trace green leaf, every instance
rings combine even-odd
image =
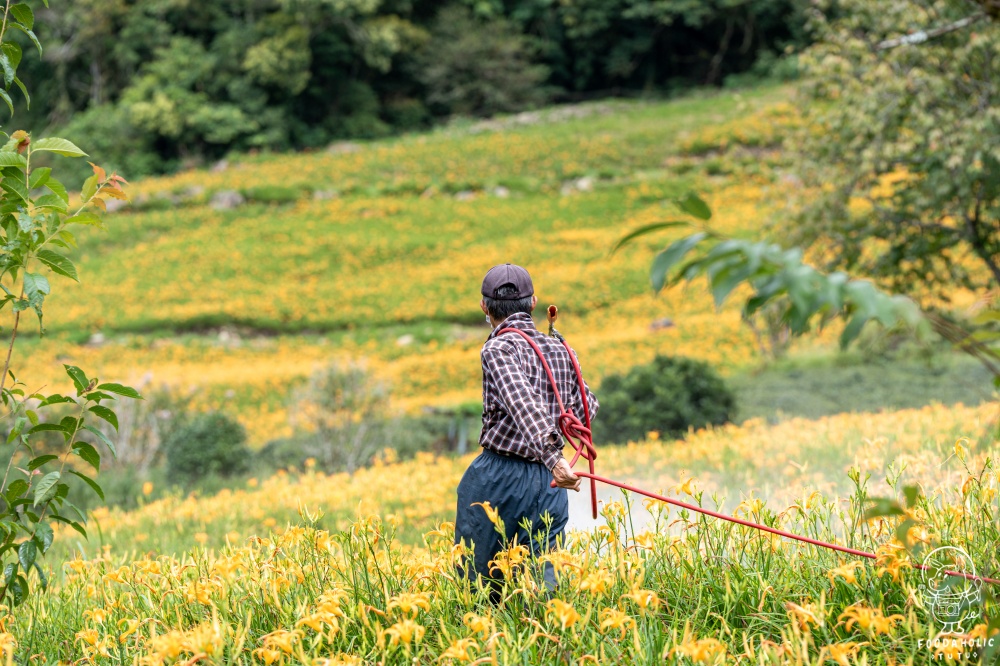
[[[996,640],[992,638],[986,641],[986,643],[979,657],[980,664],[995,664],[1000,656],[1000,640]],[[992,637],[995,631],[1000,629],[1000,614],[989,617],[985,634]],[[992,608],[996,608],[995,602]]]
[[[98,402],[98,403],[102,400],[117,400],[113,395],[99,391],[95,389],[95,390],[88,392],[86,398],[87,401]]]
[[[33,506],[37,506],[54,496],[56,491],[56,485],[61,477],[60,471],[54,471],[45,475],[36,485],[34,491]]]
[[[38,573],[39,581],[40,585],[43,591],[47,590],[48,584],[48,579],[46,575],[40,565],[38,561],[34,562],[34,567]]]
[[[77,248],[76,236],[71,232],[65,229],[58,231],[57,235],[58,241],[68,248]],[[56,242],[54,238],[52,242]]]
[[[14,115],[14,108],[12,100],[9,94],[4,90],[0,88],[0,98],[5,102],[9,109],[11,115]]]
[[[81,441],[77,441],[72,445],[73,451],[83,459],[94,467],[95,471],[100,471],[101,457],[97,450],[89,443]]]
[[[14,81],[15,85],[19,88],[25,98],[26,108],[30,110],[31,98],[25,85],[20,78],[16,77],[15,76]]]
[[[35,168],[31,173],[29,185],[32,190],[39,187],[45,186],[51,175],[51,168],[45,167]]]
[[[23,172],[17,177],[4,177],[0,183],[0,187],[18,197],[26,204],[29,200],[29,193],[25,182],[23,178]]]
[[[70,434],[63,425],[51,423],[40,423],[37,425],[32,427],[27,434],[32,435],[42,432],[60,432],[65,436]]]
[[[104,493],[100,486],[94,480],[87,476],[75,470],[68,470],[73,474],[79,477],[85,481],[94,491],[99,497],[103,501],[105,498]]]
[[[37,258],[44,264],[57,273],[70,278],[75,281],[79,281],[75,265],[67,258],[51,250],[42,249],[37,252]]]
[[[34,152],[52,152],[61,155],[71,157],[83,157],[88,155],[71,142],[65,139],[54,137],[49,137],[38,140],[31,144],[30,149]]]
[[[724,302],[733,289],[747,278],[750,271],[744,262],[736,265],[730,265],[716,273],[711,279],[711,288],[716,308],[721,307]]]
[[[68,433],[75,434],[81,426],[83,422],[83,418],[79,419],[75,417],[67,415],[60,420],[60,426]]]
[[[22,569],[26,571],[30,569],[35,562],[37,551],[36,545],[33,541],[29,540],[21,543],[18,549],[18,559]]]
[[[895,531],[896,540],[905,546],[909,547],[910,543],[909,534],[910,529],[918,524],[914,520],[907,518],[897,525]]]
[[[683,226],[689,226],[690,223],[682,221],[669,221],[649,224],[634,230],[617,241],[609,254],[613,254],[619,249],[635,239],[648,234],[665,229]]]
[[[11,27],[20,31],[26,35],[36,48],[40,56],[43,52],[43,50],[40,42],[34,32],[30,29],[16,22],[9,25]]]
[[[46,295],[50,294],[50,285],[47,279],[41,275],[26,272],[23,277],[23,284],[26,294],[31,298],[37,295]]]
[[[97,214],[87,211],[69,218],[64,221],[64,224],[78,224],[92,226],[104,229],[104,222]]]
[[[869,321],[869,317],[858,313],[853,316],[845,327],[840,337],[839,344],[841,349],[846,349],[853,340],[857,338],[864,326]]]
[[[12,501],[23,495],[29,489],[29,485],[27,481],[23,479],[16,479],[9,484],[4,494],[8,500]]]
[[[1000,310],[992,309],[986,309],[979,313],[970,320],[974,325],[983,325],[1000,320]]]
[[[58,456],[53,454],[47,454],[45,455],[37,456],[30,461],[28,465],[28,470],[31,471],[37,469],[45,464],[54,460],[58,459]]]
[[[18,228],[25,233],[29,233],[37,227],[39,226],[34,218],[24,213],[17,215]]]
[[[8,590],[12,597],[14,607],[21,605],[25,599],[29,591],[27,581],[22,576],[18,575],[14,580],[9,583]]]
[[[18,417],[15,422],[7,438],[7,444],[9,444],[19,437],[23,431],[23,429],[27,422],[26,417]]]
[[[844,286],[848,283],[849,279],[845,273],[838,271],[827,276],[823,292],[823,299],[829,308],[831,314],[838,314],[844,306],[843,295]]]
[[[36,542],[40,547],[43,553],[47,552],[54,540],[54,534],[52,529],[48,523],[44,522],[40,522],[36,526],[35,530],[36,534]]]
[[[97,189],[98,181],[96,174],[89,177],[85,180],[81,190],[81,198],[86,202],[91,200],[96,193]]]
[[[872,506],[867,509],[864,514],[865,519],[869,520],[874,518],[904,515],[905,511],[894,499],[886,498],[872,498]]]
[[[919,486],[913,485],[908,485],[903,488],[907,508],[913,508],[916,504],[917,500],[920,495],[920,490]]]
[[[654,290],[658,292],[662,289],[666,281],[666,277],[669,270],[687,254],[690,250],[707,237],[707,233],[699,232],[674,242],[663,251],[658,254],[654,260],[650,276]]]
[[[29,30],[32,30],[34,25],[34,15],[29,5],[25,3],[21,3],[13,5],[9,9],[9,11],[19,23]]]
[[[25,168],[27,164],[25,158],[21,155],[15,152],[4,151],[0,151],[0,167],[14,167]]]
[[[84,429],[90,432],[99,438],[109,449],[114,457],[117,458],[117,452],[114,444],[103,432],[91,425],[85,425]]]
[[[69,197],[68,193],[64,185],[60,182],[54,179],[49,179],[45,184],[51,191],[68,203]]]
[[[11,41],[7,41],[0,44],[0,49],[7,55],[12,66],[16,69],[22,60],[23,54],[21,47],[15,42]]]
[[[105,383],[97,386],[97,390],[105,391],[126,397],[137,399],[143,399],[140,393],[133,388],[116,383]]]
[[[78,507],[71,502],[67,500],[63,501],[63,506],[66,508],[72,509],[74,513],[78,516],[81,521],[86,522],[86,516],[84,512]]]
[[[8,53],[4,50],[0,48],[0,70],[2,70],[3,76],[4,87],[9,88],[13,83],[15,76],[15,67],[11,62]]]
[[[35,204],[36,208],[49,208],[63,213],[67,212],[68,207],[67,203],[59,196],[55,194],[48,194],[42,196],[35,200]]]
[[[115,412],[109,408],[101,405],[95,405],[89,408],[89,411],[110,424],[118,431],[119,425],[117,416]]]
[[[845,298],[852,304],[856,306],[858,312],[863,313],[867,318],[875,315],[877,311],[877,302],[878,293],[873,284],[866,280],[853,280],[844,285],[844,290]]]
[[[43,400],[39,405],[40,408],[54,404],[71,403],[76,403],[75,399],[58,394],[52,394]]]
[[[72,380],[78,393],[83,393],[89,385],[90,381],[85,374],[80,368],[66,364],[63,365],[67,374]]]
[[[708,205],[697,195],[693,192],[689,192],[681,199],[675,200],[675,204],[684,212],[689,214],[698,219],[706,221],[711,218],[712,213]]]

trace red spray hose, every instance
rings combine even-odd
[[[574,467],[581,456],[588,461],[589,472],[577,471],[575,475],[590,479],[592,513],[595,520],[598,516],[596,485],[597,481],[695,512],[812,545],[869,559],[878,559],[876,554],[814,539],[735,517],[681,501],[595,474],[596,449],[592,441],[590,415],[586,389],[579,364],[568,343],[561,336],[557,337],[566,349],[575,371],[583,407],[585,422],[581,421],[563,402],[553,373],[541,349],[526,331],[513,328],[505,328],[497,332],[498,336],[509,332],[516,333],[526,340],[538,357],[547,376],[560,410],[558,425],[562,434],[575,450],[569,466]],[[1000,585],[1000,580],[957,571],[944,571],[949,575]],[[925,564],[913,564],[914,569],[929,570],[929,566]],[[555,320],[554,306],[550,306],[550,322]],[[557,486],[553,479],[552,487]]]

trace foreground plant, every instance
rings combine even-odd
[[[93,423],[101,419],[117,429],[119,421],[110,405],[117,397],[140,398],[135,389],[116,383],[100,383],[75,366],[65,365],[76,394],[43,393],[41,388],[32,390],[12,372],[13,351],[22,323],[22,313],[32,309],[38,318],[40,334],[44,334],[43,305],[51,294],[50,273],[78,281],[77,269],[64,252],[77,246],[72,228],[79,225],[103,228],[101,217],[108,199],[127,200],[122,177],[93,164],[93,174],[84,183],[79,199],[72,199],[63,184],[53,177],[51,167],[37,166],[38,159],[48,153],[79,159],[87,155],[69,140],[58,138],[34,139],[24,131],[14,131],[0,150],[0,307],[10,314],[9,337],[0,377],[0,392],[7,445],[11,447],[0,486],[0,603],[20,604],[29,596],[31,571],[36,571],[42,588],[48,584],[40,560],[54,542],[53,522],[63,522],[86,536],[85,515],[67,499],[71,480],[86,484],[103,499],[103,491],[93,477],[100,470],[101,456],[95,444],[106,446],[114,456],[114,443]],[[29,100],[26,87],[15,74],[22,57],[21,48],[9,39],[11,29],[25,34],[41,53],[41,47],[33,32],[34,14],[28,3],[12,4],[7,0],[0,25],[0,70],[4,79],[0,96],[14,113],[9,89],[15,84]]]
[[[422,547],[404,546],[396,539],[397,518],[365,515],[335,531],[321,528],[328,517],[303,510],[302,523],[214,550],[201,548],[174,555],[118,555],[109,550],[89,559],[71,559],[57,588],[37,601],[37,615],[46,622],[0,617],[17,637],[16,655],[46,654],[51,659],[80,659],[96,664],[243,664],[628,663],[720,664],[725,663],[933,663],[939,650],[951,649],[921,590],[923,579],[912,546],[894,536],[902,531],[926,541],[926,548],[951,545],[965,549],[987,575],[996,575],[997,525],[990,515],[1000,483],[996,466],[985,452],[967,457],[961,480],[924,497],[888,478],[894,497],[872,502],[865,473],[852,469],[853,493],[840,499],[813,492],[777,514],[756,498],[741,502],[734,514],[879,553],[878,561],[854,559],[830,551],[773,539],[756,531],[658,504],[648,506],[651,522],[638,527],[631,497],[605,504],[604,523],[591,532],[577,533],[560,549],[543,556],[556,569],[559,586],[551,597],[540,585],[539,564],[524,545],[513,543],[496,557],[501,602],[490,602],[488,592],[455,573],[468,550],[454,544],[453,524],[445,523],[426,533]],[[984,655],[987,639],[999,640],[986,618],[997,602],[987,597],[955,638],[954,662],[968,663]],[[711,504],[696,479],[688,479],[671,491],[694,502]],[[201,500],[232,504],[232,495]],[[382,471],[395,477],[413,463],[398,468]],[[897,503],[897,511],[871,512]]]

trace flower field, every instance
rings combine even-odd
[[[389,450],[352,475],[320,473],[312,463],[211,495],[156,494],[133,510],[100,508],[91,513],[88,541],[59,524],[47,559],[49,588],[16,609],[0,607],[0,656],[9,664],[570,664],[601,663],[890,664],[975,661],[992,632],[993,600],[948,643],[921,593],[920,557],[933,546],[960,546],[992,577],[999,568],[997,409],[987,403],[768,422],[756,420],[691,433],[682,441],[647,440],[599,449],[598,470],[605,475],[785,530],[878,553],[874,562],[806,546],[602,488],[602,517],[596,529],[572,531],[562,549],[544,557],[558,571],[559,587],[551,595],[537,586],[540,565],[526,544],[514,544],[494,561],[503,585],[500,604],[457,574],[466,551],[453,545],[454,491],[471,457],[397,460]],[[611,256],[608,250],[628,229],[679,216],[670,200],[694,188],[712,205],[712,228],[736,236],[761,233],[797,192],[781,175],[776,145],[797,118],[785,87],[661,102],[614,102],[580,107],[575,116],[448,127],[432,133],[296,156],[245,156],[222,168],[136,182],[131,192],[140,210],[114,215],[107,232],[84,234],[75,256],[89,288],[48,302],[49,336],[22,340],[32,364],[16,371],[30,385],[63,386],[63,363],[78,365],[103,379],[200,392],[197,406],[237,414],[255,446],[290,434],[288,394],[315,369],[335,359],[361,359],[391,386],[394,406],[401,412],[474,401],[481,391],[478,352],[487,332],[477,306],[479,278],[492,264],[515,260],[531,269],[540,301],[561,306],[560,329],[573,344],[591,383],[662,353],[691,355],[730,373],[754,364],[757,343],[732,303],[717,311],[698,286],[650,294],[648,260],[670,235],[645,239]],[[284,203],[251,202],[228,211],[212,208],[214,193],[278,187],[297,193]],[[917,485],[920,496],[891,515],[864,517],[871,497],[904,498]],[[796,343],[798,351],[829,350],[838,331],[828,330]]]
[[[743,145],[759,150],[776,143],[791,115],[787,88],[766,88],[741,94],[724,93],[669,102],[599,104],[577,118],[499,129],[451,128],[428,134],[357,146],[350,151],[240,158],[222,172],[194,171],[134,184],[129,192],[137,202],[191,190],[204,192],[187,206],[117,214],[104,232],[83,233],[75,258],[88,289],[71,287],[48,303],[49,338],[22,340],[31,350],[32,366],[16,368],[25,381],[59,387],[65,379],[61,364],[72,362],[105,378],[201,389],[205,408],[226,408],[240,417],[256,445],[288,434],[287,389],[337,355],[361,358],[391,386],[396,404],[403,410],[475,400],[479,392],[478,348],[487,331],[478,308],[478,279],[494,263],[513,260],[531,268],[542,304],[557,303],[564,314],[560,323],[594,381],[665,351],[699,357],[725,369],[746,366],[754,357],[754,341],[733,307],[719,313],[696,291],[678,290],[655,297],[648,292],[647,261],[670,236],[654,237],[609,257],[609,249],[625,232],[645,223],[679,215],[668,201],[692,188],[702,191],[717,213],[711,226],[726,233],[755,232],[769,222],[788,196],[763,153],[741,159],[739,176],[708,173],[690,161],[708,151]],[[279,186],[301,190],[303,197],[285,205],[253,203],[220,212],[209,205],[212,192]],[[673,325],[653,331],[650,323],[668,317]],[[220,338],[221,325],[235,330]],[[338,195],[315,198],[309,191]]]
[[[599,471],[788,530],[879,553],[875,563],[796,544],[629,496],[603,503],[601,528],[572,534],[564,549],[547,556],[559,572],[560,586],[551,597],[539,591],[526,544],[516,544],[496,559],[497,573],[506,577],[502,603],[496,605],[454,573],[464,551],[451,545],[454,489],[468,460],[424,458],[400,463],[387,459],[354,475],[328,476],[306,469],[207,498],[175,497],[154,501],[134,512],[95,511],[89,544],[60,533],[57,542],[68,560],[49,591],[30,600],[30,612],[7,615],[0,643],[9,655],[43,655],[103,664],[242,663],[246,664],[425,663],[800,663],[877,664],[928,663],[945,656],[973,662],[975,649],[957,647],[986,637],[985,622],[970,623],[958,643],[925,643],[940,633],[920,596],[921,572],[913,569],[914,557],[890,541],[895,522],[912,517],[909,539],[917,546],[956,545],[968,550],[982,571],[996,572],[998,470],[994,467],[996,407],[931,408],[791,421],[772,426],[754,423],[692,433],[685,443],[650,441],[600,451]],[[862,519],[864,498],[902,494],[902,486],[918,482],[924,495],[903,517]],[[640,510],[651,517],[641,528],[631,518]]]

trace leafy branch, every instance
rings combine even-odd
[[[870,280],[853,279],[843,272],[823,273],[803,262],[803,251],[797,248],[785,249],[775,243],[726,238],[706,227],[673,242],[654,257],[650,273],[651,284],[656,292],[683,282],[690,282],[700,277],[706,277],[716,306],[720,307],[739,286],[747,286],[750,291],[743,304],[744,315],[749,317],[768,304],[775,304],[793,335],[801,335],[838,317],[848,322],[839,338],[842,349],[857,338],[865,324],[874,320],[888,328],[905,326],[924,334],[930,327],[930,322],[914,301],[902,295],[889,295],[880,290]],[[696,226],[693,222],[681,220],[653,223],[630,232],[613,247],[613,252],[643,236],[667,229]],[[675,202],[681,210],[703,223],[709,221],[712,214],[708,205],[695,194],[691,193]],[[688,258],[695,251],[696,257]]]
[[[65,523],[86,537],[86,514],[68,500],[70,478],[81,480],[103,500],[103,491],[92,475],[72,464],[76,458],[93,468],[94,476],[100,471],[101,455],[95,443],[116,456],[115,444],[94,424],[94,419],[106,421],[117,431],[118,419],[110,404],[121,398],[142,399],[137,391],[121,384],[91,379],[77,366],[64,366],[76,395],[27,393],[11,368],[23,311],[31,309],[36,313],[42,334],[44,303],[52,292],[49,274],[80,281],[77,268],[66,253],[77,246],[73,228],[80,225],[105,228],[101,217],[109,198],[127,200],[123,178],[92,163],[93,175],[87,179],[75,203],[64,185],[54,177],[52,167],[33,168],[34,155],[46,153],[72,158],[86,157],[86,153],[66,139],[51,137],[35,139],[25,131],[14,131],[0,148],[0,314],[10,305],[12,324],[0,381],[0,400],[6,409],[5,419],[9,422],[7,445],[12,447],[0,487],[0,603],[22,604],[30,592],[29,575],[35,571],[43,589],[48,582],[39,558],[49,550],[55,536],[50,522]],[[24,33],[42,51],[34,32],[34,16],[29,4],[6,1],[0,31],[0,67],[4,82],[0,96],[14,113],[9,91],[16,84],[28,99],[27,90],[15,73],[23,55],[17,44],[4,40],[12,28]]]

